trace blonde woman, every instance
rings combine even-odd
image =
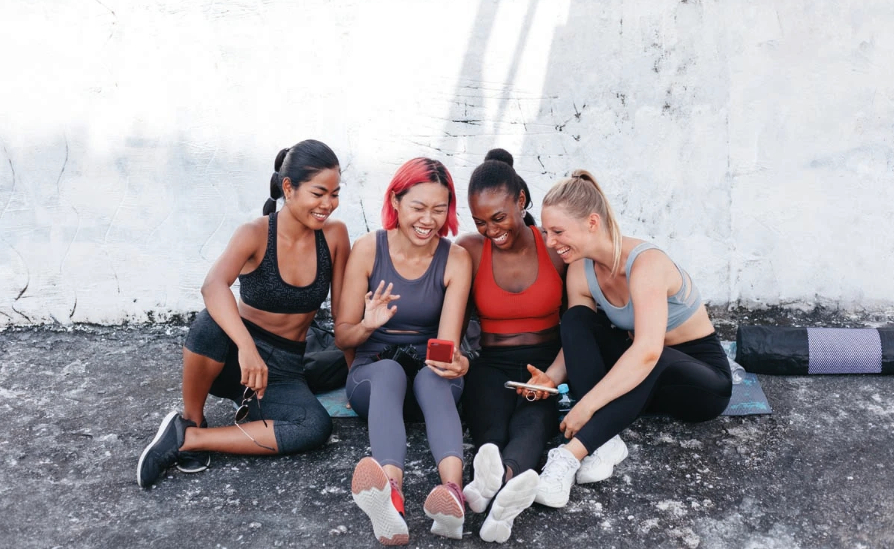
[[[566,284],[569,308],[561,321],[562,353],[545,372],[535,371],[530,383],[555,386],[566,380],[578,401],[559,426],[569,442],[550,451],[534,501],[548,506],[561,507],[567,504],[573,483],[595,482],[610,477],[614,466],[627,457],[627,448],[617,435],[643,413],[667,414],[686,421],[704,421],[717,417],[727,407],[732,387],[728,362],[698,291],[688,274],[654,244],[623,235],[601,187],[590,173],[580,170],[555,185],[543,200],[542,217],[548,243],[568,265]]]

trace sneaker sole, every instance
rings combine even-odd
[[[202,472],[206,470],[210,467],[211,457],[209,455],[205,464],[201,464],[194,467],[190,467],[183,465],[178,462],[176,468],[180,471],[184,473],[190,474]]]
[[[387,475],[380,465],[373,458],[365,457],[356,466],[352,480],[352,496],[355,502],[370,519],[373,526],[374,533],[380,543],[384,545],[407,545],[409,541],[408,528],[405,521],[394,507],[391,498],[391,486]]]
[[[464,512],[461,504],[446,486],[441,485],[435,487],[427,497],[423,508],[426,515],[434,522],[430,531],[434,534],[453,539],[462,539],[462,528],[464,521]]]
[[[514,519],[522,512],[531,506],[534,500],[539,482],[539,477],[535,471],[529,470],[511,479],[501,491],[497,494],[489,514],[482,526],[479,534],[482,540],[489,542],[505,543],[511,535]]]
[[[577,484],[584,484],[598,482],[605,480],[611,477],[614,471],[614,467],[622,462],[627,458],[629,453],[626,445],[622,440],[619,446],[623,449],[617,453],[615,457],[609,456],[609,460],[610,465],[605,472],[598,474],[591,475],[583,474],[579,471],[575,479]]]
[[[481,446],[473,461],[474,474],[474,480],[467,485],[463,491],[467,504],[472,512],[481,513],[486,510],[487,506],[502,486],[503,465],[499,450],[496,445],[489,443]]]
[[[164,418],[154,438],[145,448],[141,454],[138,462],[137,473],[137,481],[139,486],[145,488],[151,485],[151,483],[145,485],[141,476],[143,461],[153,446],[157,443],[166,429],[173,419],[177,416],[178,412],[172,411]]]
[[[569,496],[561,499],[559,498],[552,498],[549,496],[543,496],[538,493],[535,497],[534,501],[539,504],[549,507],[556,508],[561,508],[565,507],[570,499],[570,492]]]

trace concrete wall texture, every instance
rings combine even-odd
[[[596,174],[609,194],[625,233],[656,242],[688,269],[710,304],[811,306],[817,303],[857,311],[894,311],[894,236],[891,219],[894,183],[894,3],[816,0],[696,0],[643,2],[564,0],[343,1],[231,0],[180,2],[4,0],[0,12],[0,325],[161,319],[202,308],[199,286],[236,226],[260,214],[276,151],[311,136],[329,143],[342,161],[344,190],[337,216],[347,223],[353,238],[378,226],[383,190],[397,166],[415,155],[442,159],[458,181],[463,231],[474,230],[464,198],[469,175],[491,147],[510,149],[538,204],[554,180],[580,166]]]

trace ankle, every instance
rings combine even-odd
[[[444,484],[458,500],[460,503],[461,508],[465,508],[465,497],[462,490],[458,484],[450,481],[449,481]]]
[[[178,451],[191,451],[199,449],[197,446],[198,442],[196,437],[200,436],[199,431],[200,428],[193,426],[189,426],[184,431],[184,441]]]
[[[185,410],[181,413],[181,417],[186,420],[194,423],[198,426],[207,426],[204,416],[202,412],[198,413],[190,413]]]

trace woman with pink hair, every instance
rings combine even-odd
[[[429,444],[442,482],[428,494],[423,510],[433,520],[432,533],[461,540],[465,505],[462,490],[463,459],[462,429],[456,405],[463,391],[463,377],[469,367],[468,359],[459,353],[462,324],[471,282],[471,260],[467,251],[442,237],[457,232],[456,195],[451,175],[440,161],[418,157],[405,163],[397,172],[387,189],[382,212],[383,229],[356,240],[346,270],[343,298],[335,327],[336,343],[341,349],[357,348],[345,389],[354,411],[368,420],[372,457],[364,457],[356,466],[352,482],[353,499],[371,520],[376,538],[384,545],[403,545],[409,542],[402,491],[406,443],[404,412],[418,408],[424,418]],[[454,342],[450,362],[424,360],[428,340],[434,338]]]

